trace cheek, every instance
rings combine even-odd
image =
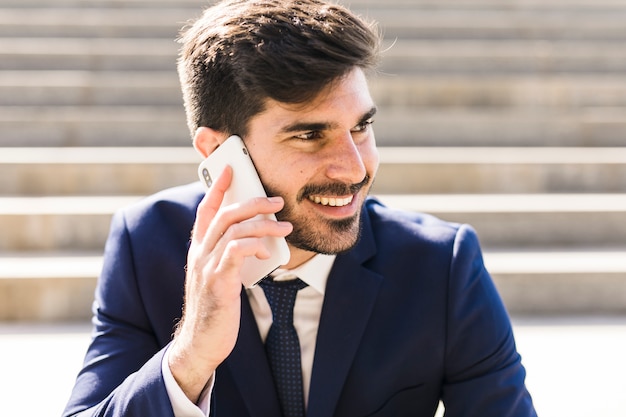
[[[320,165],[315,162],[315,158],[308,157],[300,158],[294,157],[293,155],[284,159],[279,159],[276,165],[276,174],[274,177],[278,184],[290,194],[296,194],[304,186],[310,182],[312,178],[315,178],[315,167]]]
[[[263,185],[276,187],[281,182],[276,180],[282,175],[285,168],[281,161],[285,161],[283,157],[262,146],[258,146],[254,143],[246,143],[255,167]]]
[[[261,181],[268,190],[270,189],[275,193],[287,199],[292,199],[307,182],[310,177],[307,168],[311,163],[311,158],[296,158],[292,155],[288,156],[275,154],[270,156],[265,156],[263,163],[256,166]]]

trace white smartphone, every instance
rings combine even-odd
[[[247,149],[240,137],[233,135],[224,142],[199,165],[198,170],[199,177],[206,190],[209,190],[213,179],[220,175],[228,164],[232,167],[233,174],[232,181],[224,196],[222,206],[228,205],[258,197],[266,197],[266,194]],[[290,254],[285,238],[273,237],[264,237],[263,242],[271,253],[271,257],[267,259],[259,259],[255,257],[249,257],[245,259],[241,272],[243,285],[247,288],[253,287],[265,277],[280,266],[288,263]],[[276,221],[275,214],[260,214],[246,221],[265,218]]]

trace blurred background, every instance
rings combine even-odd
[[[355,12],[380,22],[387,47],[379,74],[371,79],[371,91],[379,107],[375,127],[382,161],[374,193],[390,205],[432,213],[444,219],[473,224],[481,239],[487,264],[513,318],[519,348],[528,372],[528,384],[541,417],[626,416],[626,359],[626,136],[626,0],[345,0]],[[111,216],[114,211],[162,188],[194,181],[199,158],[190,144],[175,67],[178,29],[209,3],[199,0],[0,0],[0,370],[0,416],[60,415],[89,339],[90,307]]]

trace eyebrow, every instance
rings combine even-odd
[[[298,122],[291,124],[284,127],[280,130],[280,133],[288,133],[310,131],[320,131],[327,130],[331,129],[336,126],[334,123],[314,122]],[[374,106],[364,114],[356,125],[363,123],[374,116],[377,112],[377,108],[378,107]]]

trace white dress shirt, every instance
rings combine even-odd
[[[301,359],[305,405],[308,401],[308,396],[318,328],[327,280],[335,259],[335,255],[328,255],[318,254],[302,265],[292,270],[278,270],[273,273],[274,280],[289,280],[297,277],[309,285],[298,292],[294,308],[294,326],[299,338],[301,349]],[[209,405],[215,376],[212,376],[197,405],[191,402],[186,396],[176,382],[168,365],[168,350],[164,356],[162,363],[162,371],[167,392],[176,417],[205,417],[209,415]],[[246,290],[252,311],[255,317],[260,334],[264,342],[272,322],[271,310],[263,291],[259,286]]]

